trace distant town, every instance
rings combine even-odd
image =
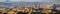
[[[0,14],[60,14],[60,2],[21,2],[23,1],[15,2],[11,2],[7,0],[6,2],[0,2]]]

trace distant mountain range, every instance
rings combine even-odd
[[[3,5],[5,5],[1,7],[6,7],[13,6],[18,7],[21,6],[19,7],[24,7],[25,4],[26,6],[30,5],[28,6],[33,5],[31,6],[38,5],[47,4],[51,4],[53,2],[0,2],[0,6]],[[18,6],[18,5],[19,5],[20,6]]]

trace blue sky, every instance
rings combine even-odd
[[[19,1],[30,2],[56,2],[60,1],[60,0],[9,0],[12,1],[16,1],[14,2]]]
[[[58,2],[59,1],[60,3],[60,0],[9,0],[15,2],[19,1],[30,2]],[[7,0],[0,0],[0,2],[5,2]]]
[[[11,0],[9,1],[15,2],[19,1],[30,2],[60,2],[60,0]],[[5,2],[7,0],[0,0],[0,2]],[[3,6],[2,4],[1,6]],[[5,6],[5,5],[4,4],[4,6]]]

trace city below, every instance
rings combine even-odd
[[[60,14],[60,2],[20,2],[22,1],[16,2],[12,2],[6,1],[8,2],[0,2],[0,14]]]

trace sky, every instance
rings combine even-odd
[[[60,2],[60,0],[10,0],[8,1],[15,2],[21,1],[26,2]],[[0,0],[0,2],[5,2],[7,0]]]
[[[59,2],[60,0],[9,0],[15,2],[19,1],[30,2]],[[7,0],[0,0],[0,2],[5,2]]]
[[[12,1],[19,1],[30,2],[56,2],[60,1],[60,0],[9,0]]]
[[[4,2],[4,0],[0,0],[0,2]]]

